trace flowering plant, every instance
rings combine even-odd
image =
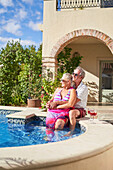
[[[57,77],[59,76],[56,77],[54,81],[48,76],[48,78],[43,78],[42,80],[42,84],[41,99],[41,104],[42,108],[45,108],[46,107],[46,103],[51,99],[53,94],[56,89],[56,88],[60,86],[60,78]],[[48,75],[50,72],[51,71],[48,71]]]

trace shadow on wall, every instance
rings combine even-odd
[[[113,103],[113,92],[108,94],[103,94],[102,96],[103,102],[112,103]]]
[[[94,82],[84,82],[84,84],[86,84],[88,88],[88,102],[98,102],[99,93],[99,89],[98,85]]]
[[[33,164],[36,163],[36,162],[32,160],[30,161],[26,160],[28,159],[15,158],[8,157],[4,158],[0,158],[0,170],[10,169],[14,169],[12,168],[16,169],[15,168],[19,170],[20,168],[25,169],[23,168],[27,169],[28,165],[29,166],[35,165]],[[4,168],[4,167],[5,164],[5,167],[8,167],[6,168]]]

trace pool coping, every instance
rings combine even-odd
[[[39,145],[25,146],[22,147],[0,148],[0,167],[8,169],[12,169],[14,168],[19,169],[27,167],[29,169],[38,169],[46,167],[46,168],[49,167],[62,164],[66,164],[72,162],[85,159],[104,152],[112,147],[113,147],[113,126],[107,122],[95,120],[96,124],[92,124],[87,117],[85,118],[80,120],[79,123],[84,126],[86,127],[86,132],[83,134],[75,138],[70,139],[63,141],[58,142]],[[22,109],[25,111],[26,107],[25,109]],[[42,114],[41,112],[39,115]],[[17,108],[14,109],[17,110]],[[0,109],[2,108],[1,106]]]

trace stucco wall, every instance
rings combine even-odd
[[[108,48],[105,45],[100,43],[101,44],[71,44],[67,46],[72,48],[72,52],[71,52],[72,54],[77,51],[77,53],[78,51],[80,55],[84,57],[83,58],[81,61],[82,61],[81,66],[84,67],[85,70],[89,72],[98,77],[99,77],[99,72],[97,63],[99,58],[107,59],[106,58],[112,57],[112,55]]]
[[[57,42],[58,40],[68,33],[69,33],[75,30],[84,29],[92,29],[100,31],[106,34],[110,37],[113,38],[113,26],[112,22],[113,14],[113,8],[87,8],[89,9],[84,8],[83,10],[68,10],[68,9],[61,11],[56,11],[56,0],[45,0],[44,3],[44,10],[43,29],[43,56],[49,56],[53,47]]]

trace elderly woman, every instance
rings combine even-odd
[[[48,109],[48,111],[46,119],[46,126],[47,128],[58,129],[60,130],[64,128],[64,126],[68,123],[69,119],[69,112],[71,107],[73,107],[76,101],[76,93],[75,88],[74,90],[71,86],[72,81],[72,77],[70,73],[66,73],[64,74],[63,75],[63,76],[61,80],[62,88],[57,88],[53,95],[52,99],[49,101],[48,102],[46,106]],[[53,102],[56,101],[57,103],[57,104],[56,108],[52,109],[51,108],[51,102]],[[68,101],[67,103],[60,105],[58,105],[59,100],[60,101]]]

